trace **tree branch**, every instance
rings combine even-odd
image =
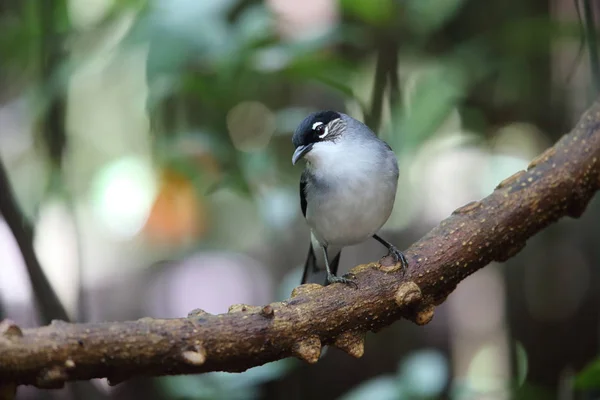
[[[68,320],[68,315],[60,300],[53,289],[37,258],[33,244],[34,235],[33,228],[22,212],[13,193],[7,172],[1,159],[0,162],[0,215],[3,216],[14,236],[22,255],[28,273],[41,320],[45,323],[49,323],[53,317]]]
[[[583,0],[583,5],[585,24],[585,39],[588,45],[588,49],[592,79],[594,91],[594,96],[596,96],[600,90],[600,59],[598,54],[597,31],[595,24],[596,19],[594,15],[594,6],[590,0]]]
[[[365,124],[371,128],[374,132],[378,133],[381,122],[381,117],[383,110],[383,106],[384,94],[387,82],[388,74],[389,54],[386,52],[387,48],[384,43],[381,43],[377,52],[377,58],[375,68],[375,73],[374,84],[371,99],[371,110],[365,117]]]
[[[197,310],[185,318],[168,320],[144,318],[136,321],[77,324],[54,322],[48,326],[22,331],[7,320],[0,327],[0,383],[30,384],[40,387],[59,387],[66,381],[105,377],[115,384],[136,375],[162,375],[195,373],[211,371],[240,371],[289,356],[295,356],[313,364],[318,360],[323,345],[333,345],[356,357],[363,355],[365,332],[378,330],[403,317],[420,324],[428,323],[434,315],[434,307],[442,302],[464,278],[493,261],[504,261],[520,252],[528,238],[565,215],[579,217],[600,185],[600,103],[596,103],[581,119],[574,130],[533,161],[527,171],[521,171],[500,183],[493,193],[482,200],[463,206],[406,251],[410,267],[405,275],[386,258],[379,263],[361,265],[353,269],[359,289],[337,284],[324,287],[312,283],[295,288],[290,299],[260,307],[234,305],[227,314],[213,315]]]

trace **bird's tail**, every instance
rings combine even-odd
[[[319,247],[315,253],[313,242],[311,241],[309,248],[308,254],[303,273],[301,284],[310,283],[315,283],[327,286],[325,261],[323,251]],[[335,275],[337,274],[341,253],[341,249],[332,249],[335,251],[328,251],[328,255],[331,272]],[[335,254],[333,258],[331,256]]]

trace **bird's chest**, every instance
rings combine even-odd
[[[329,245],[351,245],[359,243],[376,233],[387,220],[392,210],[396,192],[397,177],[376,175],[377,171],[364,170],[349,174],[341,174],[334,178],[330,179],[325,178],[316,182],[309,199],[306,218],[318,240]]]

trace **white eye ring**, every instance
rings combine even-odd
[[[329,131],[328,126],[325,126],[325,129],[323,134],[317,136],[321,139],[322,139],[328,135]],[[322,123],[324,122],[316,122],[312,125],[312,129],[315,130],[316,130],[316,128],[324,124]]]

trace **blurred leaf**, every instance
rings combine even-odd
[[[457,112],[457,108],[473,86],[493,73],[501,72],[499,66],[492,63],[489,51],[485,44],[479,37],[458,45],[448,56],[439,58],[434,61],[425,61],[421,68],[417,69],[413,76],[409,76],[403,87],[403,93],[404,101],[401,109],[393,109],[393,122],[384,132],[393,148],[411,151],[418,145],[442,128],[446,129],[447,122],[451,122],[449,129],[454,129]]]
[[[335,58],[327,51],[334,45],[340,42],[342,38],[340,30],[332,29],[317,36],[313,36],[297,40],[282,42],[268,43],[256,52],[253,56],[253,63],[256,68],[260,70],[269,72],[274,71],[279,71],[295,67],[297,65],[303,66],[314,72],[320,65],[314,63],[319,60]]]
[[[125,11],[132,9],[136,10],[140,10],[146,7],[150,4],[151,0],[120,0],[120,1],[112,3],[112,8],[120,12]]]
[[[23,5],[19,12],[5,14],[0,16],[0,25],[2,28],[2,34],[0,34],[0,55],[3,60],[11,60],[2,64],[2,69],[18,71],[20,78],[28,78],[21,75],[27,72],[33,73],[36,70],[31,68],[34,63],[36,63],[42,36],[38,10],[39,5],[37,1],[30,0],[21,2]]]
[[[201,376],[188,375],[184,376],[173,376],[158,379],[163,389],[167,394],[168,398],[173,399],[189,400],[212,399],[216,400],[221,399],[226,399],[226,394],[222,393],[219,388]],[[253,397],[242,397],[237,393],[232,393],[231,400],[245,400]]]
[[[394,16],[395,8],[395,0],[341,0],[342,9],[355,16],[371,24],[376,25],[386,24],[392,21]]]
[[[445,387],[449,377],[449,372],[446,358],[437,350],[422,350],[414,353],[401,361],[397,377],[393,376],[380,376],[370,380],[358,386],[346,394],[340,399],[349,400],[376,399],[380,400],[408,398],[415,399],[437,398]]]
[[[273,153],[265,149],[265,150],[249,152],[244,152],[239,155],[239,162],[243,171],[248,177],[248,179],[258,180],[262,180],[263,177],[273,172],[273,166],[275,163],[275,158]]]
[[[411,398],[436,398],[440,395],[447,383],[449,378],[449,371],[448,362],[446,358],[440,351],[431,349],[417,351],[411,354],[402,361],[399,370],[399,376],[405,390],[410,394]]]
[[[366,399],[389,400],[395,400],[403,398],[402,393],[403,393],[401,385],[391,376],[382,376],[369,380],[353,389],[341,397],[340,400],[362,400]]]
[[[164,390],[169,394],[169,398],[201,400],[205,399],[218,400],[248,400],[258,398],[260,394],[259,385],[279,378],[288,372],[297,363],[292,359],[285,359],[253,368],[241,373],[235,373],[215,372],[202,375],[176,376],[159,378]]]
[[[403,20],[414,30],[422,34],[427,34],[439,28],[453,17],[463,4],[465,0],[410,0],[403,3]]]
[[[232,0],[207,0],[200,2],[188,0],[167,1],[163,0],[155,0],[149,12],[141,16],[135,32],[131,36],[143,41],[150,40],[150,53],[148,59],[148,80],[152,81],[157,74],[176,74],[189,62],[211,69],[217,69],[222,74],[222,69],[228,65],[235,65],[247,57],[246,51],[255,45],[268,39],[271,34],[271,17],[265,7],[259,5],[247,8],[234,26],[227,22],[227,11],[236,2]]]
[[[408,150],[413,148],[438,129],[456,106],[461,98],[466,94],[467,86],[467,78],[459,65],[448,64],[435,67],[421,73],[413,80],[412,89],[408,84],[406,90],[409,91],[404,111],[400,116],[394,130],[396,132],[403,132],[402,135],[393,135],[390,139],[392,148],[403,148]]]
[[[242,373],[236,373],[216,372],[211,374],[213,378],[217,380],[221,386],[226,387],[232,390],[240,390],[252,385],[259,385],[279,378],[291,370],[298,363],[293,359],[285,359],[273,362],[257,367],[252,368]]]
[[[516,360],[517,385],[520,386],[524,384],[526,380],[528,372],[528,358],[526,350],[522,343],[516,342],[515,346]]]
[[[44,15],[44,18],[48,18],[48,22],[50,20],[53,26],[53,31],[55,34],[66,35],[70,32],[71,26],[67,0],[53,0],[52,5],[48,4],[48,7],[52,7],[51,10],[53,15]]]
[[[232,4],[232,0],[207,0],[199,2],[188,0],[155,0],[147,12],[140,15],[126,42],[150,42],[149,53],[147,63],[147,78],[149,82],[166,75],[178,75],[182,68],[192,59],[203,60],[210,63],[212,59],[225,54],[229,54],[232,30],[227,26],[226,15],[228,7]]]
[[[358,96],[350,85],[351,79],[356,70],[356,66],[332,55],[324,54],[313,54],[315,53],[294,59],[284,71],[285,76],[294,79],[298,79],[303,81],[312,80],[319,82],[330,88],[340,92],[344,95],[358,102],[363,110],[366,109],[366,105]]]
[[[262,4],[249,7],[243,12],[236,22],[234,26],[236,38],[240,43],[250,43],[262,40],[271,33],[271,28],[273,24],[272,17],[266,7]]]
[[[580,373],[576,375],[574,382],[575,388],[580,389],[600,389],[600,358],[593,361],[586,366]]]
[[[221,180],[210,186],[205,193],[206,195],[211,194],[223,188],[230,188],[240,195],[246,196],[250,196],[252,193],[247,181],[243,178],[245,177],[239,173],[238,174],[239,170],[226,169],[226,171]]]

